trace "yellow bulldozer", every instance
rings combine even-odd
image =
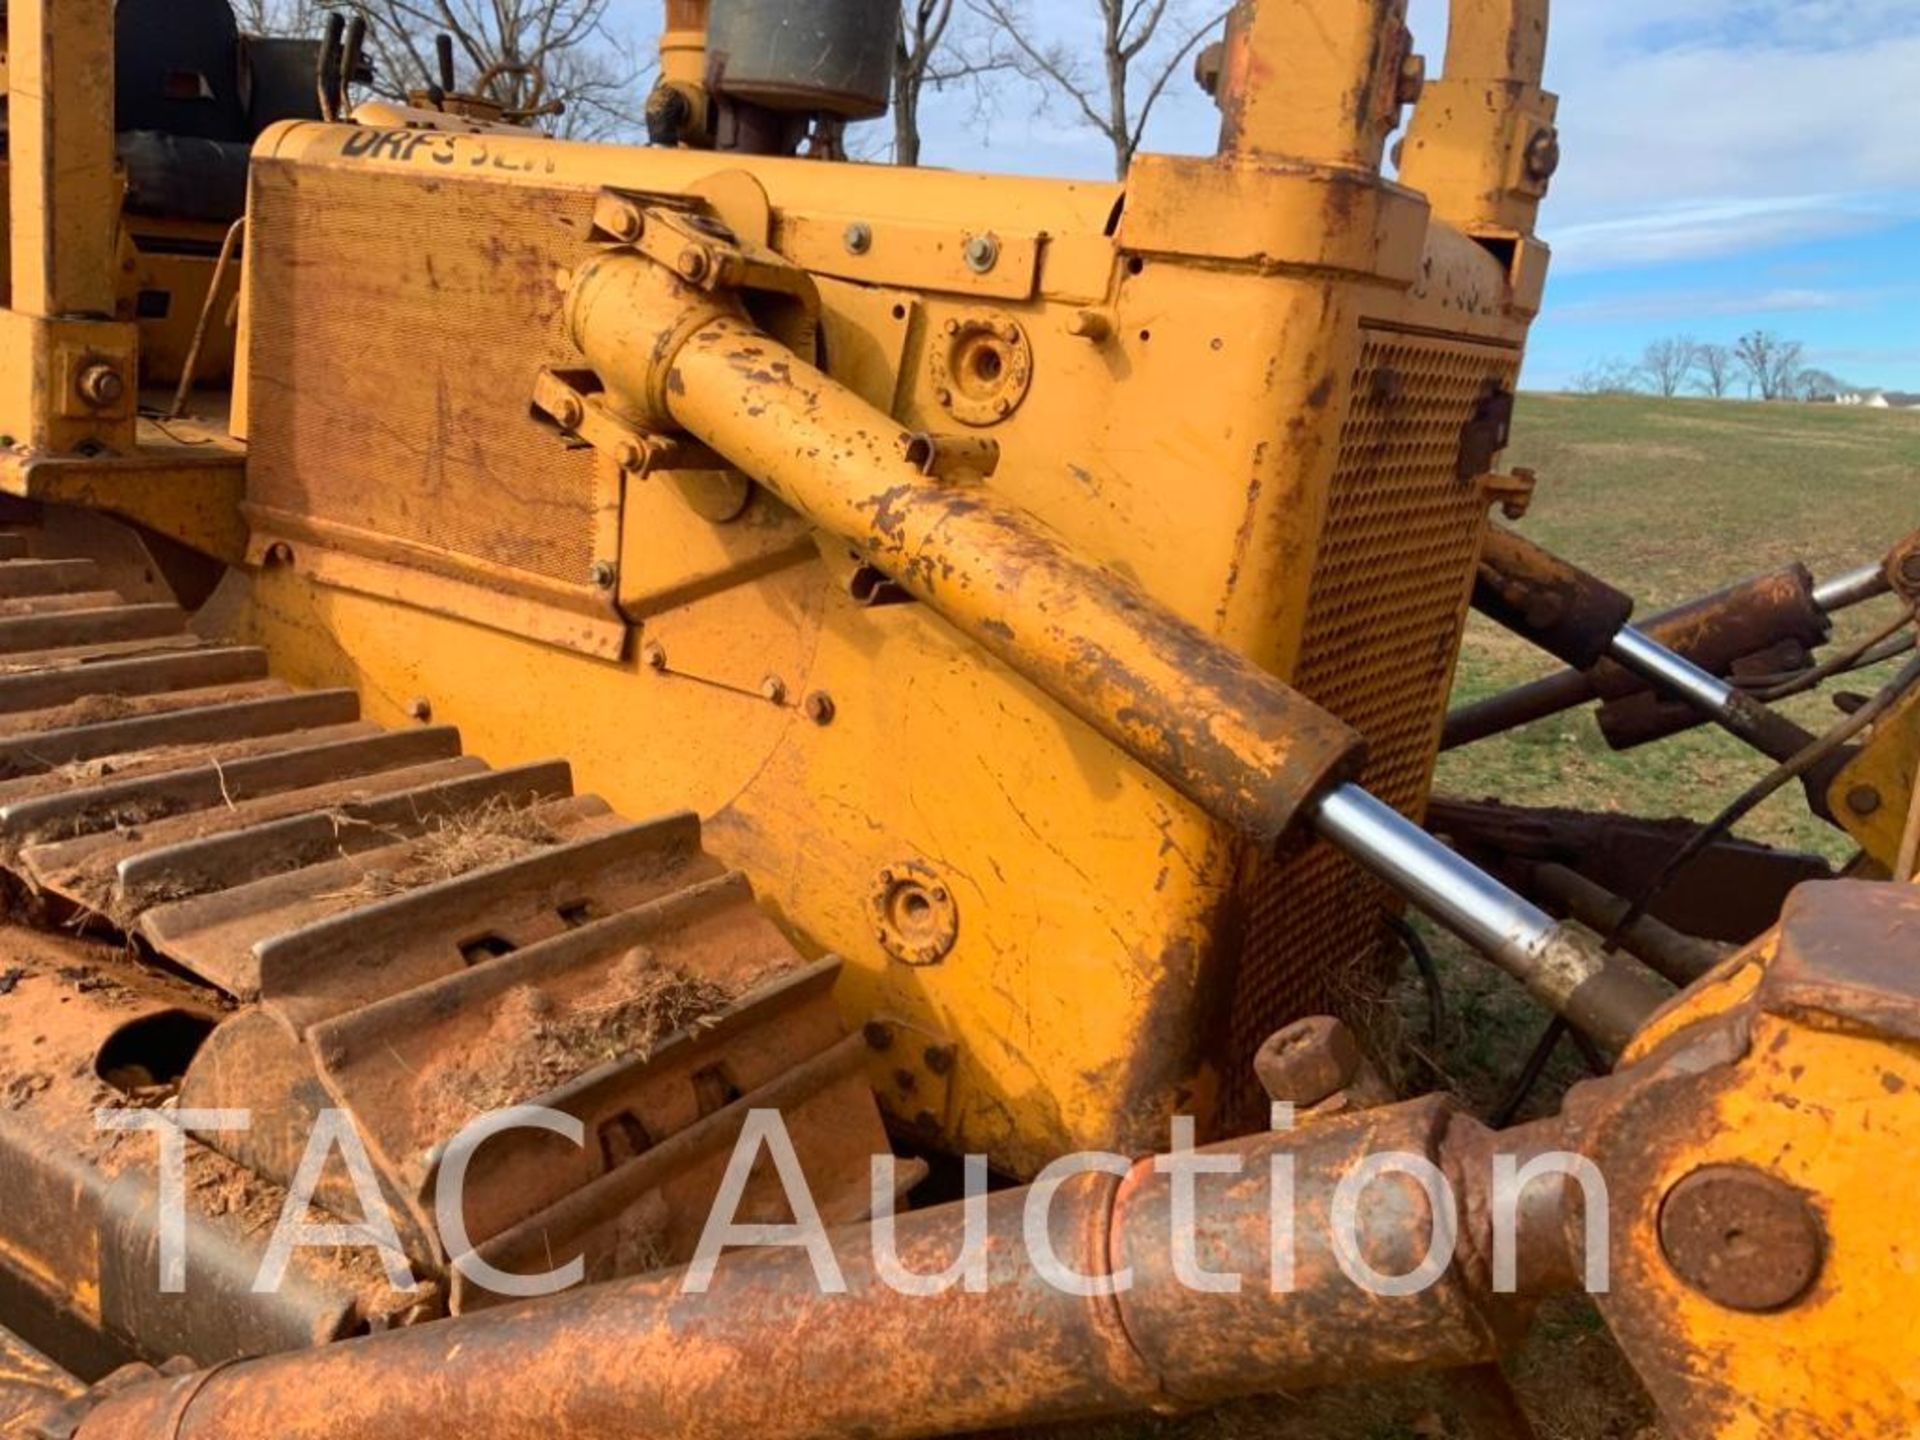
[[[1869,543],[1854,574],[1777,573],[1636,625],[1632,598],[1523,538],[1533,476],[1502,468],[1524,348],[1549,266],[1535,220],[1560,161],[1543,0],[1458,0],[1434,79],[1395,0],[1241,0],[1205,70],[1224,118],[1217,155],[1139,157],[1122,183],[1065,183],[844,163],[837,133],[887,106],[893,0],[669,0],[646,147],[555,140],[450,57],[404,101],[362,98],[364,27],[336,22],[315,42],[245,37],[224,0],[8,0],[0,391],[0,1434],[85,1440],[928,1436],[1450,1371],[1490,1393],[1543,1298],[1587,1289],[1678,1440],[1920,1434],[1919,1246],[1901,1198],[1920,1119],[1920,664],[1813,736],[1768,701],[1911,651],[1920,536]],[[1552,1119],[1504,1127],[1446,1097],[1391,1094],[1344,1008],[1387,985],[1413,911],[1472,946],[1604,1063]],[[1594,702],[1623,749],[1715,724],[1754,749],[1757,785],[1712,827],[1434,800],[1440,749]],[[1564,675],[1448,717],[1471,608],[1566,662]],[[1795,783],[1862,854],[1844,874],[1731,838],[1744,806]],[[1870,603],[1890,612],[1873,646],[1832,649],[1833,616]]]

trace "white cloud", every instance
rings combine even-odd
[[[1920,207],[1899,196],[1804,195],[1716,199],[1676,203],[1573,224],[1546,223],[1544,229],[1555,250],[1557,269],[1561,274],[1609,270],[1635,265],[1700,259],[1877,231],[1920,215]]]
[[[1587,269],[1734,254],[1878,228],[1920,215],[1920,82],[1920,5],[1911,0],[1775,0],[1768,3],[1704,0],[1681,4],[1608,0],[1556,7],[1548,82],[1561,93],[1565,161],[1542,225],[1569,268]]]
[[[1691,318],[1763,316],[1853,310],[1878,306],[1920,295],[1920,287],[1892,287],[1875,289],[1776,288],[1738,291],[1647,291],[1554,306],[1553,317],[1562,323],[1607,323],[1638,320],[1670,320],[1678,314]]]

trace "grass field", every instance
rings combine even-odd
[[[1920,413],[1637,398],[1528,395],[1521,400],[1510,464],[1538,469],[1541,489],[1524,532],[1635,595],[1645,616],[1755,574],[1800,560],[1823,578],[1874,560],[1920,523]],[[1517,803],[1549,803],[1708,818],[1763,771],[1739,743],[1708,730],[1626,757],[1612,756],[1587,716],[1570,715],[1443,759],[1440,789],[1462,795],[1500,794]],[[1477,699],[1551,670],[1527,646],[1476,619],[1463,656],[1458,698]],[[1755,839],[1842,854],[1832,834],[1790,793],[1766,808],[1744,831]],[[1787,709],[1811,729],[1825,729],[1836,719],[1829,700],[1814,698]],[[1843,634],[1873,627],[1864,615],[1843,622]]]
[[[1868,563],[1920,523],[1920,414],[1620,397],[1523,396],[1510,463],[1540,472],[1539,497],[1524,532],[1639,597],[1644,615],[1787,563],[1803,561],[1821,578]],[[1730,739],[1704,731],[1625,758],[1610,754],[1587,714],[1573,714],[1443,759],[1439,787],[1455,795],[1707,819],[1768,768]],[[1079,1440],[1444,1440],[1461,1434],[1444,1385],[1426,1381],[1334,1395],[1261,1401],[1193,1417],[1047,1433]],[[1591,1306],[1572,1302],[1551,1307],[1510,1372],[1543,1440],[1658,1440],[1651,1408]],[[1437,1054],[1422,1046],[1415,1063],[1481,1111],[1504,1090],[1540,1031],[1538,1011],[1479,960],[1444,943],[1436,945],[1449,990],[1450,1024]],[[1457,698],[1476,699],[1553,669],[1526,646],[1476,620],[1465,647]],[[1740,833],[1841,857],[1847,848],[1790,793],[1765,808]],[[1568,1054],[1551,1073],[1535,1109],[1550,1109],[1579,1071]],[[1837,718],[1829,700],[1813,699],[1789,708],[1810,728],[1825,729]],[[1410,986],[1401,998],[1407,1036],[1418,1034],[1419,999]],[[1846,622],[1843,633],[1875,628],[1865,615]]]

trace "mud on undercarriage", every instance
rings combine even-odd
[[[706,853],[693,815],[633,823],[575,791],[564,760],[499,770],[462,753],[458,730],[430,724],[393,731],[363,721],[351,691],[301,691],[271,679],[263,651],[196,637],[178,607],[128,601],[89,559],[42,558],[42,535],[0,533],[0,853],[13,913],[0,932],[0,1283],[9,1316],[40,1316],[33,1339],[72,1370],[95,1375],[126,1359],[221,1361],[469,1311],[495,1299],[456,1270],[434,1211],[435,1184],[448,1142],[480,1115],[535,1104],[581,1121],[586,1146],[537,1128],[501,1134],[478,1150],[465,1181],[465,1226],[474,1257],[504,1272],[546,1271],[579,1258],[590,1281],[643,1272],[689,1258],[749,1110],[779,1108],[828,1222],[861,1218],[869,1207],[869,1156],[886,1148],[860,1037],[848,1037],[830,997],[838,963],[806,961],[756,906],[748,883]],[[417,1287],[397,1292],[373,1249],[300,1250],[275,1294],[251,1290],[317,1120],[342,1112],[366,1147]],[[246,1111],[249,1127],[199,1130],[186,1147],[188,1286],[162,1293],[155,1136],[105,1128],[115,1111]],[[338,1155],[314,1196],[330,1221],[364,1218]],[[787,1219],[776,1176],[750,1183],[739,1219]]]

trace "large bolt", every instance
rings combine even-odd
[[[95,362],[82,369],[77,379],[77,389],[82,399],[90,404],[101,407],[110,407],[118,404],[125,394],[125,382],[117,368],[107,362]]]
[[[639,239],[644,229],[644,222],[639,211],[629,206],[620,209],[609,217],[607,223],[610,231],[616,239],[630,243]]]
[[[1695,1171],[1668,1192],[1659,1219],[1660,1240],[1667,1263],[1686,1285],[1721,1307],[1741,1313],[1770,1314],[1792,1308],[1812,1290],[1824,1266],[1826,1243],[1821,1223],[1806,1195],[1771,1175],[1747,1166],[1712,1166]]]
[[[1527,173],[1535,182],[1543,184],[1551,180],[1560,166],[1562,155],[1560,140],[1556,129],[1548,128],[1539,132],[1528,145],[1526,156]]]
[[[1416,104],[1422,98],[1427,80],[1427,63],[1424,56],[1410,53],[1403,59],[1398,76],[1397,99],[1402,106]]]
[[[1869,785],[1861,785],[1853,788],[1846,797],[1849,810],[1857,816],[1864,818],[1870,817],[1878,813],[1885,801],[1878,789]]]
[[[803,710],[807,718],[817,725],[823,727],[830,726],[836,718],[837,708],[831,695],[822,691],[815,691],[806,696],[803,703]]]
[[[705,280],[711,268],[711,262],[705,250],[698,247],[688,246],[681,254],[677,263],[678,273],[686,280],[696,284]]]
[[[1271,1100],[1307,1107],[1320,1104],[1353,1084],[1365,1059],[1357,1041],[1345,1023],[1331,1017],[1315,1017],[1296,1023],[1272,1036],[1261,1048],[1254,1060],[1255,1073]]]
[[[768,701],[776,705],[784,705],[787,697],[787,685],[783,678],[776,675],[769,675],[762,680],[761,695]]]
[[[1098,343],[1106,340],[1111,336],[1113,328],[1111,319],[1100,311],[1088,309],[1079,311],[1069,319],[1067,327],[1069,335]]]
[[[992,233],[972,236],[965,245],[965,257],[968,265],[975,273],[984,274],[991,272],[996,266],[1000,258],[1001,248],[999,240]]]
[[[844,233],[845,246],[850,255],[863,256],[869,252],[873,243],[873,232],[871,226],[864,222],[857,221],[848,225]]]

